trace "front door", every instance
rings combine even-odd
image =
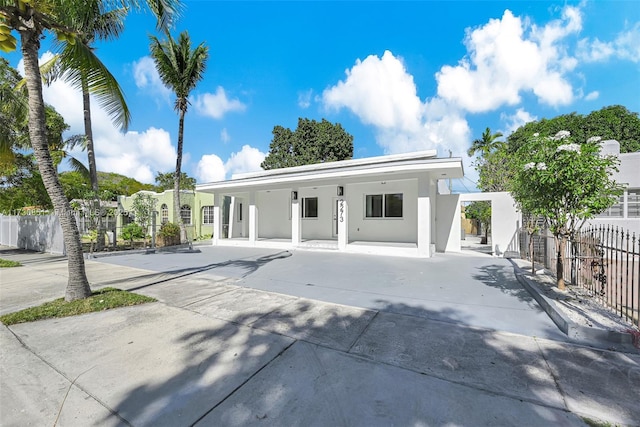
[[[332,232],[332,237],[337,239],[338,235],[338,229],[339,207],[339,199],[334,197],[333,202],[333,211]]]

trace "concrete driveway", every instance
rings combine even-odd
[[[236,285],[273,292],[386,312],[403,314],[491,329],[566,341],[566,337],[549,318],[525,289],[517,282],[513,267],[508,260],[470,251],[457,254],[439,254],[429,259],[421,259],[347,254],[330,251],[286,251],[259,249],[200,246],[189,252],[143,254],[97,258],[98,262],[138,268],[175,275],[195,274],[214,279],[231,278]]]
[[[585,426],[582,416],[623,425],[635,425],[639,418],[640,355],[611,352],[543,338],[470,326],[471,322],[490,321],[492,316],[472,313],[494,307],[507,316],[536,312],[523,296],[518,297],[515,286],[491,282],[507,274],[503,260],[472,256],[439,257],[426,261],[345,256],[331,253],[285,252],[200,248],[200,252],[111,257],[87,262],[87,272],[94,288],[112,284],[158,298],[159,302],[65,318],[0,327],[0,425],[121,426],[384,426],[388,425],[529,426]],[[0,270],[0,308],[13,307],[64,293],[66,260],[42,254],[0,254],[3,258],[22,260],[24,267]],[[472,276],[464,281],[473,300],[447,299],[447,292],[437,291],[437,297],[411,302],[410,293],[439,284],[462,292],[464,273],[438,274],[431,270],[440,265],[455,266],[464,264]],[[355,299],[388,307],[390,311],[377,311],[296,296],[294,290]],[[354,276],[344,277],[348,269],[378,280],[375,293]],[[282,286],[291,290],[288,294],[255,289],[247,286]],[[502,302],[482,303],[485,294]],[[443,315],[436,312],[439,307],[455,307]],[[304,280],[310,268],[315,281]],[[409,286],[394,286],[393,279]]]

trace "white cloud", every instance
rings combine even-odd
[[[416,130],[420,126],[421,103],[416,93],[416,88],[412,75],[407,73],[401,59],[397,58],[389,51],[385,51],[381,59],[375,55],[370,55],[363,61],[357,60],[355,65],[350,70],[346,70],[347,79],[339,82],[334,86],[325,90],[322,98],[325,106],[329,108],[338,109],[345,107],[351,110],[365,123],[388,129],[400,129],[410,131]]]
[[[597,38],[593,39],[585,38],[579,41],[578,46],[578,56],[583,60],[587,62],[602,62],[614,58],[631,61],[635,63],[640,62],[640,22],[637,22],[630,30],[621,32],[616,37],[612,42],[603,42]]]
[[[501,114],[501,119],[505,124],[506,128],[502,132],[505,137],[512,133],[520,127],[530,122],[536,121],[537,117],[524,110],[523,108],[519,108],[515,113],[511,115],[505,114],[506,113]]]
[[[261,170],[260,164],[264,161],[266,154],[253,147],[244,144],[240,152],[232,153],[225,165],[225,172],[230,175],[257,171]]]
[[[220,119],[228,112],[243,112],[247,106],[237,99],[229,99],[223,87],[219,86],[217,89],[215,94],[210,93],[206,93],[196,96],[192,101],[196,109],[199,114],[211,117],[215,119]]]
[[[468,146],[470,132],[467,122],[456,107],[438,97],[423,103],[417,95],[417,90],[412,75],[408,73],[401,60],[387,50],[381,58],[373,54],[362,61],[358,60],[352,68],[346,71],[346,79],[323,91],[322,100],[325,107],[331,109],[347,108],[359,117],[362,122],[375,126],[377,143],[389,154],[430,149],[436,149],[446,155],[450,149],[455,155],[462,155]]]
[[[563,9],[562,19],[552,21],[543,27],[531,26],[531,30],[528,34],[528,20],[517,17],[507,9],[501,19],[492,19],[485,25],[476,29],[467,31],[465,42],[469,55],[461,60],[457,66],[443,66],[436,75],[439,96],[470,112],[482,112],[494,110],[503,105],[515,105],[521,102],[521,92],[532,91],[541,102],[554,106],[565,105],[571,102],[574,98],[572,87],[565,74],[575,68],[577,61],[568,55],[560,43],[569,35],[580,31],[582,26],[580,9],[568,6]]]
[[[203,155],[196,167],[196,176],[199,182],[212,182],[223,181],[225,178],[225,167],[223,161],[216,154],[209,154],[207,155]]]
[[[156,171],[165,172],[175,168],[176,149],[171,143],[169,132],[162,129],[150,128],[142,132],[130,131],[124,134],[114,127],[108,115],[92,97],[92,128],[94,137],[95,153],[98,171],[114,172],[129,176],[146,183],[153,183]],[[53,106],[64,118],[70,128],[66,135],[84,134],[83,110],[81,93],[63,81],[55,81],[49,86],[43,86],[43,95],[45,102]],[[77,149],[71,153],[86,164],[87,153]],[[39,60],[43,62],[52,57],[51,52],[45,52]]]
[[[222,142],[226,144],[227,143],[231,140],[231,138],[226,128],[223,128],[220,134],[220,138]]]
[[[164,85],[161,81],[153,60],[150,56],[145,56],[136,61],[134,61],[132,65],[134,78],[137,88],[148,91],[151,95],[159,95],[164,100],[169,101],[172,94],[171,90]]]
[[[200,182],[214,182],[223,180],[237,174],[262,170],[260,165],[267,155],[258,149],[245,144],[239,152],[232,153],[227,161],[223,163],[222,159],[218,156],[214,154],[203,155],[196,167],[196,176]]]
[[[587,101],[590,101],[595,100],[599,98],[599,91],[593,91],[589,93],[583,98]]]
[[[314,90],[310,89],[306,91],[302,91],[298,92],[298,106],[301,108],[305,109],[310,107],[313,94],[313,91]]]

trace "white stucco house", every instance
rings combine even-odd
[[[460,248],[460,195],[446,194],[446,185],[440,185],[442,191],[438,191],[438,181],[463,177],[462,158],[438,158],[435,150],[420,152],[340,161],[235,175],[230,180],[197,185],[197,191],[214,193],[214,245],[235,245],[286,248],[317,248],[336,249],[341,251],[423,257],[429,257],[436,251],[455,250]]]
[[[618,202],[592,220],[588,221],[589,225],[598,225],[618,227],[640,236],[640,152],[620,153],[620,147],[618,142],[614,140],[602,141],[602,153],[610,155],[616,155],[619,160],[618,171],[614,173],[612,178],[618,183],[624,185],[624,192],[619,198]]]

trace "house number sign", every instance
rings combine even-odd
[[[344,199],[340,199],[339,202],[339,222],[344,222],[344,207],[345,201]]]

